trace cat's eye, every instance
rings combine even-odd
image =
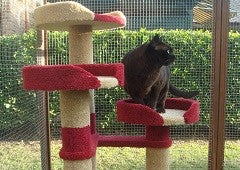
[[[170,54],[170,50],[167,50],[167,53]]]

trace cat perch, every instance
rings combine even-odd
[[[38,66],[27,66],[23,68],[24,82],[24,89],[52,91],[57,90],[84,90],[104,88],[108,88],[118,86],[118,85],[123,86],[124,84],[124,78],[122,73],[124,68],[122,64],[83,64],[75,65],[60,65]]]
[[[27,66],[23,68],[23,76],[24,88],[27,90],[36,90],[53,91],[58,90],[60,93],[60,98],[62,146],[59,155],[64,161],[64,170],[92,170],[96,169],[96,159],[95,155],[97,146],[108,146],[147,147],[147,170],[155,169],[168,170],[168,152],[167,148],[170,147],[172,142],[169,135],[169,125],[194,123],[198,120],[199,108],[198,103],[192,100],[178,99],[167,99],[166,104],[168,109],[177,109],[177,111],[167,110],[167,113],[160,115],[148,107],[136,104],[131,100],[122,100],[117,103],[117,120],[130,123],[146,125],[146,136],[102,136],[97,134],[95,124],[95,113],[93,93],[92,89],[107,88],[118,86],[123,86],[124,83],[123,64],[93,64],[93,54],[92,31],[97,30],[112,29],[126,26],[126,19],[122,12],[117,11],[103,14],[96,14],[80,4],[75,2],[59,2],[38,7],[35,11],[35,22],[38,29],[42,29],[56,31],[69,31],[69,65],[60,65],[42,66],[38,65],[32,66]]]
[[[117,102],[117,120],[121,122],[135,124],[144,125],[146,130],[145,136],[128,136],[100,137],[99,146],[131,147],[139,147],[146,148],[146,170],[165,170],[169,169],[169,153],[168,149],[171,145],[172,141],[170,137],[170,126],[179,125],[191,124],[196,123],[199,119],[199,102],[194,100],[185,99],[179,98],[168,98],[165,102],[166,113],[162,114],[158,113],[154,110],[146,106],[139,104],[134,103],[133,99],[121,100]]]

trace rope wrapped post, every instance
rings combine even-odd
[[[84,91],[60,91],[60,100],[61,122],[62,128],[81,128],[90,127],[90,106],[91,96],[89,90]],[[71,26],[69,29],[69,64],[79,64],[84,63],[91,64],[93,60],[92,43],[92,30],[91,26]],[[74,160],[72,161],[68,160],[64,160],[64,169],[78,170],[81,169],[92,170],[92,163],[91,159],[79,160]],[[66,142],[72,146],[73,148],[75,143]],[[63,140],[72,140],[71,138],[67,138]],[[78,151],[78,148],[74,148]],[[90,136],[90,134],[85,134]],[[87,138],[90,140],[92,138]],[[90,142],[91,141],[85,141]],[[77,141],[80,142],[82,141]]]
[[[161,141],[163,142],[163,146],[161,148],[153,148],[147,147],[146,150],[146,169],[149,170],[168,170],[169,168],[169,159],[170,161],[169,154],[169,146],[164,146],[167,143],[172,143],[169,132],[170,132],[170,127],[168,126],[146,126],[146,139],[150,141]]]

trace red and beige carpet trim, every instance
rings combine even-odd
[[[29,90],[43,90],[47,91],[62,90],[84,90],[104,88],[109,88],[117,86],[124,86],[123,64],[119,63],[117,64],[93,64],[71,65],[60,65],[38,66],[40,65],[25,66],[22,71],[24,89]]]
[[[67,1],[69,2],[64,2],[50,3],[40,7],[35,10],[34,14],[36,27],[39,29],[44,29],[56,31],[68,31],[69,27],[73,25],[91,25],[93,30],[103,30],[116,28],[123,27],[126,25],[126,18],[123,13],[119,11],[115,11],[108,13],[100,14],[96,14],[90,10],[79,3],[75,2],[73,2]]]

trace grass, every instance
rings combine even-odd
[[[40,151],[40,146],[39,142],[0,142],[0,170],[41,170]],[[195,169],[203,170],[207,170],[208,156],[208,141],[195,140],[193,141],[175,141],[170,151],[171,155],[171,164],[170,169],[183,170],[197,170]],[[98,170],[145,170],[145,149],[129,148],[103,148],[98,148],[97,155],[98,162],[97,164]],[[226,141],[225,150],[225,170],[240,170],[240,141]],[[52,170],[62,170],[62,161],[63,160],[59,159],[58,153],[61,146],[60,141],[52,141]]]

